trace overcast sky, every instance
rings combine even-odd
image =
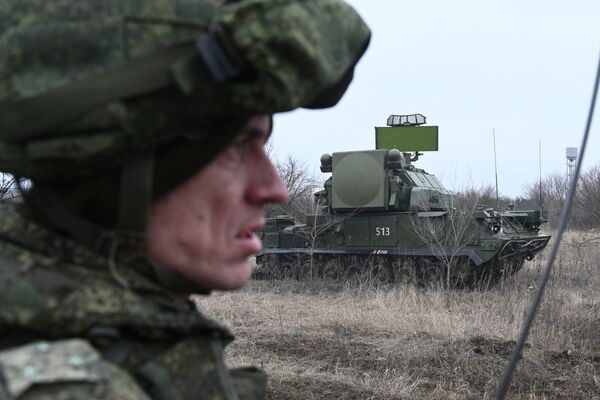
[[[439,126],[439,151],[426,153],[416,165],[438,176],[449,189],[458,190],[494,183],[493,130],[496,134],[499,190],[501,195],[514,196],[523,194],[525,186],[537,182],[539,173],[538,147],[541,140],[542,175],[566,172],[565,147],[579,147],[588,111],[600,48],[600,0],[591,0],[566,2],[553,0],[513,1],[457,0],[450,2],[440,0],[392,1],[349,0],[372,28],[371,45],[357,67],[354,80],[342,101],[332,109],[317,111],[297,111],[276,116],[273,145],[279,158],[290,155],[305,162],[317,175],[321,153],[374,148],[374,126],[384,126],[390,114],[420,113],[426,116],[428,124]],[[583,168],[600,164],[600,116],[596,115]]]

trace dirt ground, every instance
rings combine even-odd
[[[512,352],[513,346],[533,296],[538,274],[545,262],[543,255],[530,262],[514,277],[489,290],[446,290],[440,287],[419,287],[403,285],[382,285],[371,282],[279,281],[254,281],[242,290],[230,293],[219,293],[196,299],[201,312],[227,324],[236,336],[236,341],[228,347],[227,355],[230,366],[257,365],[269,373],[268,399],[302,399],[493,399],[497,386]],[[600,243],[589,234],[571,233],[562,246],[558,262],[507,397],[511,399],[600,399]]]

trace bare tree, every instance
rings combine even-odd
[[[514,204],[514,199],[501,195],[496,198],[496,190],[494,186],[489,184],[476,188],[474,187],[459,191],[456,194],[455,206],[460,210],[473,209],[478,206],[498,208],[510,204]]]
[[[578,219],[573,221],[580,228],[587,229],[600,227],[600,166],[596,166],[582,173],[578,186],[577,195],[575,199],[576,212],[575,217]]]
[[[437,265],[432,265],[431,276],[441,276],[440,272],[444,272],[445,286],[449,288],[456,284],[463,284],[465,279],[457,268],[467,267],[461,263],[466,261],[462,252],[472,240],[473,233],[478,233],[478,228],[474,224],[473,213],[482,202],[472,191],[469,196],[463,198],[458,209],[450,209],[445,212],[422,212],[415,215],[412,220],[415,233],[426,245],[433,254],[437,260]]]
[[[578,229],[587,229],[600,226],[600,166],[595,166],[581,174],[576,190],[574,201],[574,207],[571,214],[570,223],[570,227]],[[547,210],[549,214],[549,222],[551,227],[555,228],[559,220],[562,210],[565,198],[569,189],[569,183],[565,175],[555,173],[547,176],[542,180],[540,189],[540,183],[535,183],[526,187],[524,197],[520,199],[521,203],[529,205],[529,208],[541,204],[543,208]]]
[[[306,216],[307,229],[304,230],[309,248],[309,265],[311,277],[321,274],[333,279],[337,279],[344,274],[343,267],[337,258],[329,256],[321,257],[315,257],[315,251],[331,244],[326,242],[341,233],[335,231],[330,235],[329,233],[336,230],[336,225],[340,224],[356,215],[360,211],[357,209],[351,212],[341,213],[321,213],[321,207],[323,204],[317,198],[313,203],[313,212]]]
[[[559,220],[564,202],[564,200],[568,190],[568,183],[565,176],[561,174],[550,174],[543,179],[541,183],[541,191],[539,182],[534,183],[526,187],[525,192],[525,199],[529,199],[529,204],[534,203],[541,204],[543,209],[548,210],[549,223],[551,227],[555,227]]]
[[[266,215],[270,217],[283,214],[291,216],[296,220],[303,221],[306,215],[310,214],[313,210],[314,199],[313,194],[317,186],[316,179],[310,172],[306,164],[289,155],[282,161],[276,161],[275,165],[281,177],[288,189],[288,202],[283,205],[269,205],[266,210]]]
[[[20,193],[17,189],[17,183],[16,178],[9,174],[0,173],[0,201],[9,200],[13,200],[20,197]]]
[[[456,193],[456,199],[455,204],[458,209],[472,208],[474,206],[483,206],[492,207],[496,205],[495,188],[491,185],[485,185],[478,188],[467,188]]]

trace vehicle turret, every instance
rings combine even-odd
[[[422,151],[437,151],[438,133],[438,126],[422,126],[426,120],[420,113],[411,115],[393,115],[388,117],[388,127],[376,127],[376,149],[325,154],[321,158],[321,172],[333,174],[325,186],[325,193],[319,195],[327,199],[327,208],[334,212],[354,212],[358,209],[364,210],[415,211],[438,211],[454,207],[454,195],[444,187],[435,176],[415,167],[412,163],[418,159]]]

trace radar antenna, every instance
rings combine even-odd
[[[390,115],[387,120],[387,126],[393,127],[396,126],[417,126],[422,125],[426,123],[426,117],[421,114],[409,114],[407,115]]]

